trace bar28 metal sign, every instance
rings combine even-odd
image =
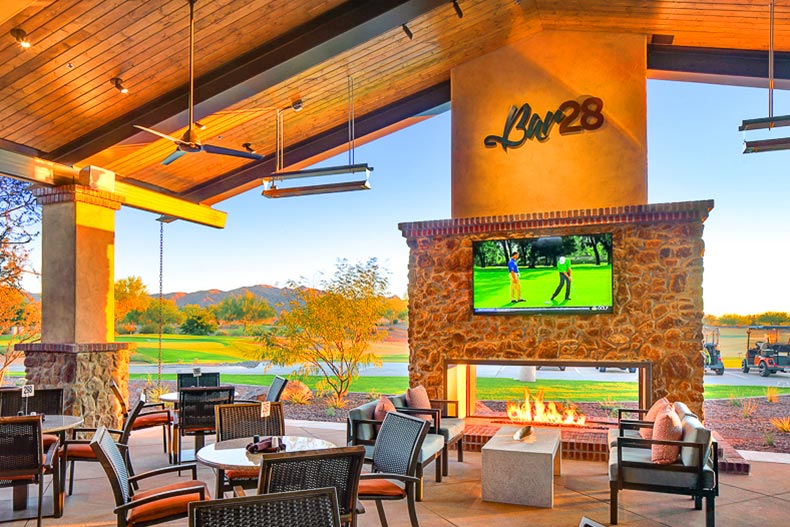
[[[493,148],[499,145],[505,152],[510,148],[519,148],[529,139],[536,139],[540,142],[547,140],[555,124],[559,125],[559,134],[564,135],[596,130],[604,124],[603,101],[597,97],[587,97],[581,102],[574,100],[568,100],[560,104],[556,111],[547,111],[544,117],[532,112],[531,106],[525,102],[520,108],[514,105],[510,107],[504,126],[504,130],[501,136],[491,134],[485,137],[484,142],[486,147]]]

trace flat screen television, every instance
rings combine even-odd
[[[609,313],[613,312],[612,233],[529,238],[510,238],[473,242],[473,308],[475,314],[588,314]]]

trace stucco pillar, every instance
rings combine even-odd
[[[52,188],[38,188],[34,190],[42,209],[42,343],[18,346],[25,351],[26,381],[41,387],[63,387],[65,413],[83,416],[88,426],[102,424],[116,428],[120,423],[120,409],[109,387],[110,378],[115,378],[125,393],[128,379],[129,345],[114,342],[114,214],[121,207],[122,199],[112,193],[79,185],[70,185]]]

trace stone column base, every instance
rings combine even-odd
[[[128,368],[131,351],[135,348],[133,344],[125,343],[94,343],[84,344],[62,343],[38,343],[36,344],[20,344],[15,348],[25,352],[25,365],[27,382],[41,388],[55,388],[62,387],[64,391],[64,414],[84,417],[86,427],[96,427],[100,425],[117,429],[121,427],[123,419],[120,406],[110,388],[110,380],[114,379],[124,395],[128,391]]]

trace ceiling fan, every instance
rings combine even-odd
[[[188,111],[188,127],[181,139],[140,125],[132,125],[136,128],[171,141],[176,144],[176,150],[165,158],[162,162],[163,165],[168,165],[187,153],[203,152],[257,160],[262,160],[263,156],[254,153],[226,148],[202,143],[199,137],[197,129],[194,123],[194,45],[195,38],[194,19],[194,6],[197,0],[187,0],[190,8],[189,21],[190,26],[189,59],[189,88]]]

